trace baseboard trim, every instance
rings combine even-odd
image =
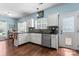
[[[31,44],[38,45],[38,46],[50,49],[53,49],[58,50],[56,48],[46,47],[39,44],[37,44],[32,42],[28,42],[20,45],[18,45],[18,47],[22,46],[26,44]]]

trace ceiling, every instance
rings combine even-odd
[[[50,7],[52,7],[58,4],[59,3],[0,3],[0,15],[5,15],[16,18],[20,17],[31,14],[32,13],[42,10],[46,9]],[[39,8],[39,10],[36,9]]]

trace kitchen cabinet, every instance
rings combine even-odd
[[[41,34],[39,33],[30,33],[31,39],[30,40],[32,43],[41,44]]]
[[[34,27],[34,19],[31,19],[27,20],[27,26],[30,27]]]
[[[48,26],[57,26],[58,24],[58,14],[50,14],[47,19],[48,21]]]
[[[47,29],[47,19],[45,18],[40,18],[36,20],[35,21],[35,29]]]
[[[24,33],[25,34],[18,34],[18,40],[17,38],[18,42],[17,41],[18,45],[23,44],[29,42],[29,38],[28,34]]]
[[[21,22],[18,22],[18,33],[21,33],[29,31],[27,29],[27,22],[25,21]]]
[[[51,48],[54,48],[58,49],[58,35],[51,35]]]

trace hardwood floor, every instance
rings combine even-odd
[[[65,48],[59,48],[58,50],[54,49],[51,49],[40,46],[35,44],[31,44],[31,43],[26,44],[16,47],[13,46],[12,41],[14,40],[7,40],[3,41],[0,41],[0,56],[79,56],[79,51],[77,51]]]

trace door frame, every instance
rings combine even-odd
[[[62,26],[61,21],[61,17],[66,16],[72,16],[76,17],[79,13],[79,11],[75,11],[73,12],[69,12],[60,14],[59,17],[59,42],[58,40],[59,44],[58,43],[59,47],[64,47],[62,43],[61,45],[62,41],[60,44],[61,39],[63,36],[61,34],[62,29],[61,24]],[[77,23],[76,24],[77,21],[75,17],[76,22],[75,20],[74,24],[75,23],[74,25],[76,26],[74,26],[76,29],[74,29],[75,33],[75,38],[74,36],[75,40],[77,40],[77,25],[76,27]],[[78,42],[74,42],[73,45],[74,43],[73,48],[70,49],[75,49],[76,51],[76,44],[74,44]],[[67,48],[67,47],[66,46],[66,48]]]

